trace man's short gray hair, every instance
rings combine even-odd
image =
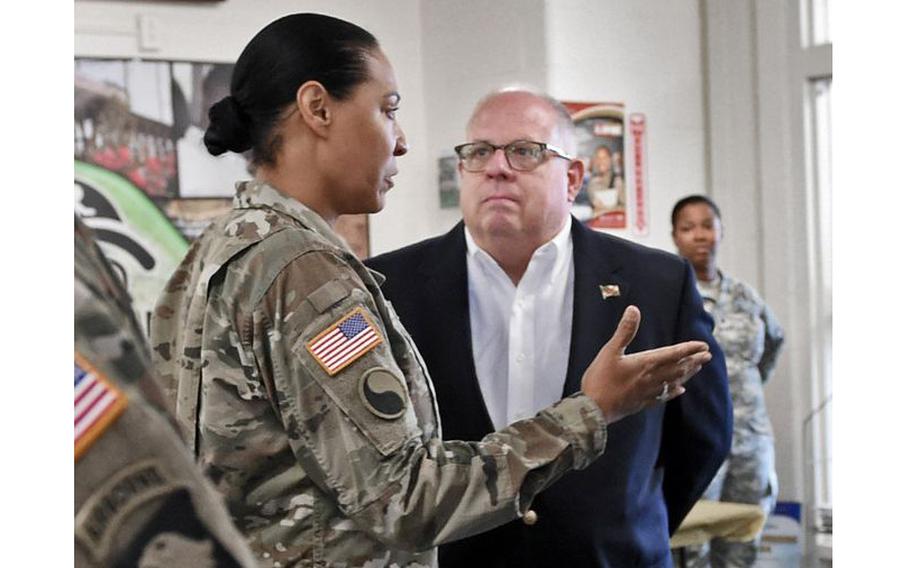
[[[526,93],[546,103],[553,111],[557,119],[557,128],[560,141],[556,144],[573,158],[577,152],[577,144],[575,138],[575,127],[570,113],[564,104],[553,97],[541,91],[524,86],[509,86],[492,91],[482,97],[475,106],[468,123],[469,128],[480,109],[492,99],[506,93]]]

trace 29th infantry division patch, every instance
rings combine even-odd
[[[80,355],[75,352],[74,380],[75,384],[74,403],[74,430],[75,458],[77,461],[88,448],[114,421],[122,413],[127,403],[125,395]]]
[[[363,308],[357,307],[350,311],[307,343],[307,348],[310,353],[329,375],[333,376],[376,346],[383,342],[382,336]]]
[[[367,371],[362,375],[358,385],[358,389],[361,399],[369,411],[379,417],[388,420],[393,420],[403,415],[406,408],[407,390],[403,382],[391,372],[382,368],[374,368]]]

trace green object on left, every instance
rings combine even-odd
[[[179,262],[185,254],[189,245],[183,236],[142,190],[120,175],[98,166],[74,159],[75,165],[75,177],[104,192],[114,205],[126,224],[136,231],[144,238],[154,242],[168,256]]]
[[[138,187],[121,175],[95,165],[76,160],[74,178],[77,183],[77,209],[88,226],[94,229],[104,254],[120,273],[132,299],[137,318],[147,331],[151,313],[162,290],[189,248],[187,241],[149,197]],[[100,194],[104,205],[78,195],[81,186]],[[112,207],[117,216],[112,217],[109,212],[93,211],[93,207]]]

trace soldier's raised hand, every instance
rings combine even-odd
[[[584,373],[581,386],[582,392],[594,400],[602,410],[607,422],[611,423],[653,404],[668,401],[684,393],[685,389],[682,385],[712,359],[707,343],[697,341],[690,341],[628,355],[624,352],[637,333],[641,317],[640,311],[634,306],[628,306],[625,311],[616,331]]]

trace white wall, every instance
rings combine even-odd
[[[705,192],[705,146],[699,9],[697,0],[667,2],[663,0],[641,0],[634,2],[619,0],[548,0],[546,4],[547,86],[552,95],[561,100],[624,102],[626,112],[644,112],[647,122],[647,184],[649,233],[640,238],[628,230],[610,232],[653,246],[673,251],[669,219],[673,204],[684,195]],[[626,134],[626,163],[631,164],[630,135]],[[627,170],[627,193],[631,202],[632,174]]]

